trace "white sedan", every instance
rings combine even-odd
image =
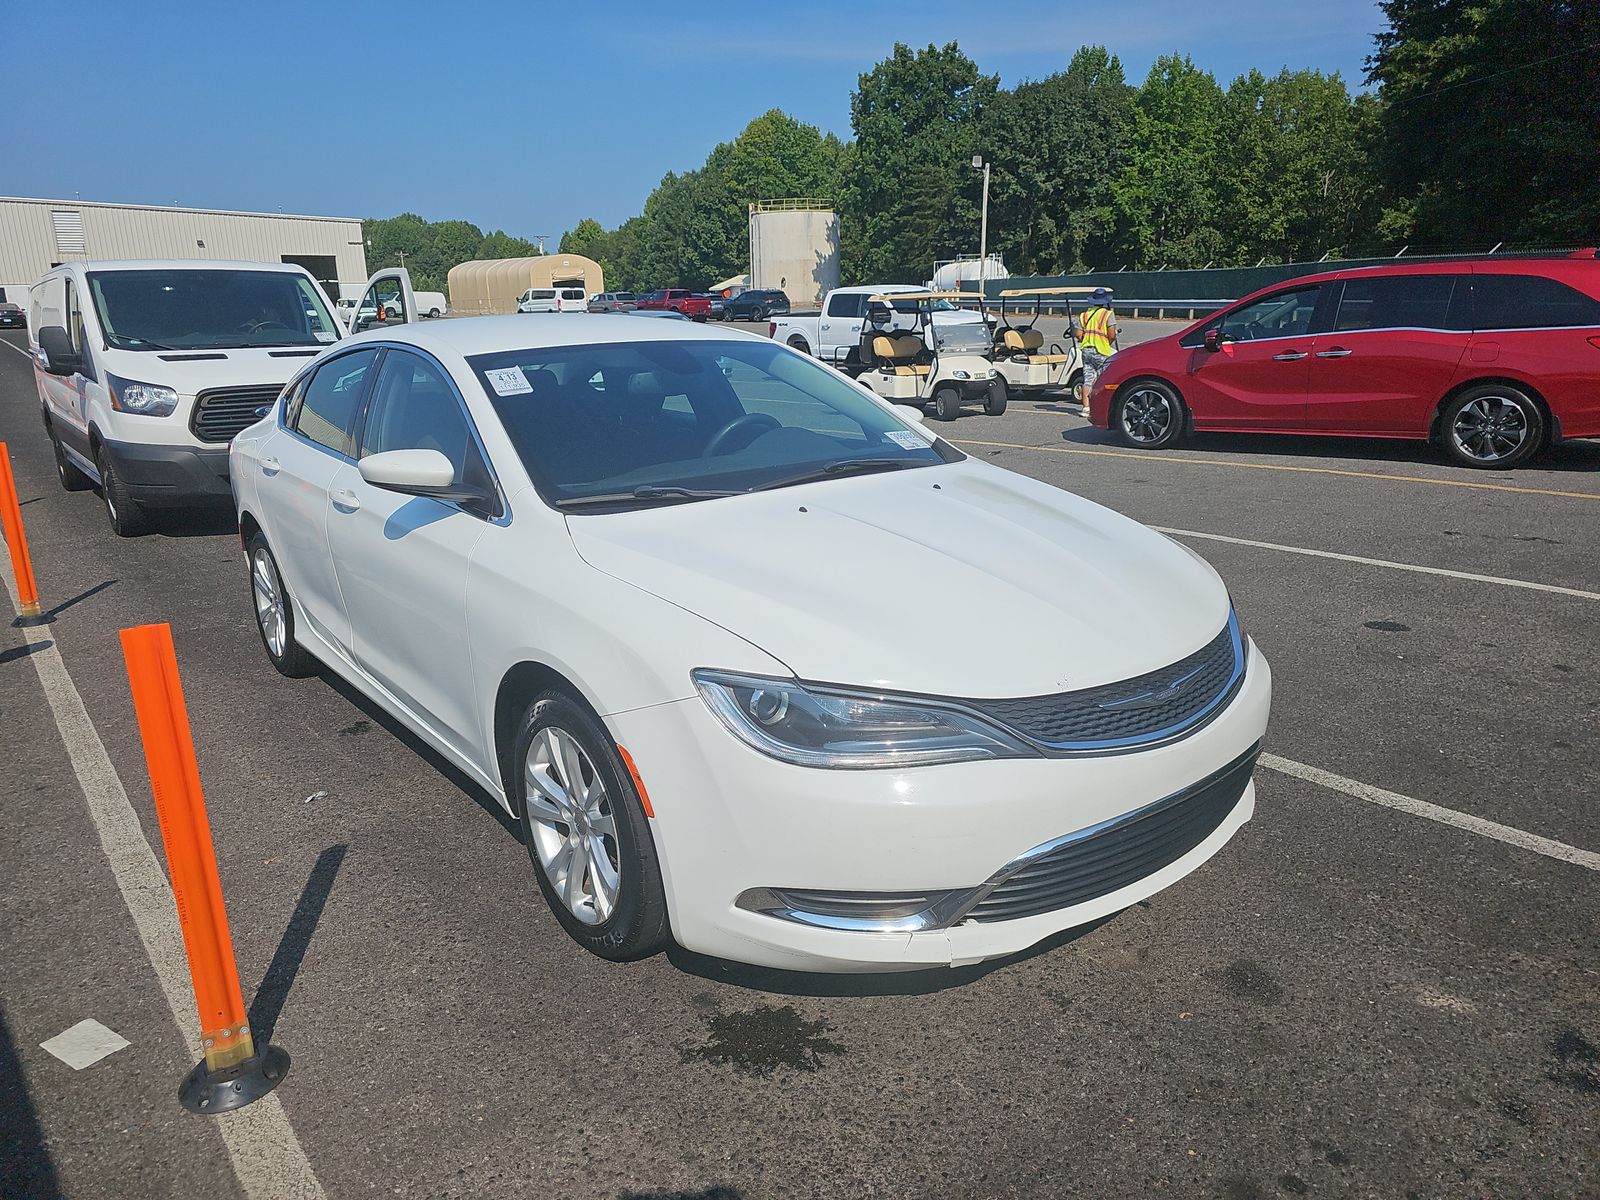
[[[353,683],[498,798],[521,825],[537,882],[560,923],[586,949],[610,959],[640,958],[674,940],[697,952],[787,969],[872,971],[970,963],[1011,953],[1122,908],[1180,880],[1217,852],[1253,813],[1252,767],[1269,717],[1270,669],[1238,624],[1223,582],[1199,556],[1130,520],[1068,493],[971,459],[843,376],[782,345],[680,322],[519,316],[407,325],[353,337],[308,363],[268,415],[232,442],[232,477],[262,643],[279,671],[302,676],[321,663]]]

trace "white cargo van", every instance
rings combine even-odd
[[[229,504],[228,448],[233,436],[268,411],[284,385],[308,359],[345,335],[318,284],[304,268],[291,264],[181,260],[72,262],[49,270],[29,292],[29,339],[44,425],[53,445],[60,481],[71,492],[99,485],[112,526],[123,537],[144,532],[149,508]],[[407,272],[393,268],[372,276],[349,331],[416,320],[417,308]]]
[[[521,313],[549,313],[586,312],[588,303],[586,294],[581,287],[562,286],[545,288],[528,288],[518,298],[517,311]]]

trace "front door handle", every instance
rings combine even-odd
[[[274,476],[280,471],[281,467],[279,461],[274,457],[267,457],[260,460],[260,468],[263,474],[270,476]]]
[[[331,493],[331,500],[335,508],[342,512],[351,513],[358,511],[361,506],[360,501],[353,491],[346,489],[341,489]]]
[[[1336,348],[1328,350],[1317,352],[1316,356],[1319,358],[1340,358],[1348,356],[1354,352],[1350,349],[1344,348]]]
[[[1307,352],[1299,351],[1287,351],[1273,356],[1273,361],[1282,362],[1288,362],[1300,360],[1308,356]]]

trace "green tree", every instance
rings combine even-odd
[[[541,252],[537,244],[526,239],[510,235],[501,230],[496,230],[484,237],[473,256],[474,260],[500,259],[538,256]]]
[[[602,225],[593,218],[586,217],[580,220],[574,228],[563,234],[558,247],[559,253],[595,258],[593,251],[602,246],[607,235]]]

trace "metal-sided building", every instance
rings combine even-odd
[[[214,259],[298,263],[320,281],[330,297],[339,296],[338,280],[363,280],[368,276],[360,219],[42,199],[0,197],[0,298],[22,303],[30,285],[51,267],[67,261],[118,259]]]

